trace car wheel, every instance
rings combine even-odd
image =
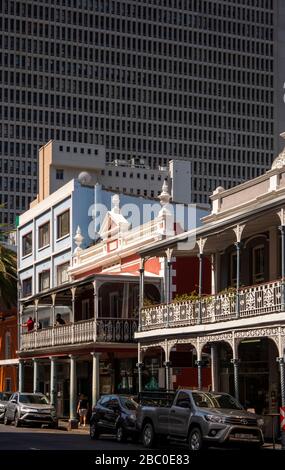
[[[126,436],[124,428],[123,428],[120,424],[117,428],[116,436],[117,442],[122,442],[126,441]]]
[[[190,432],[188,441],[189,445],[189,450],[192,451],[197,451],[201,450],[203,445],[203,441],[201,432],[199,428],[193,428]]]
[[[150,423],[146,423],[143,429],[142,436],[142,440],[144,447],[148,448],[152,448],[154,444],[155,440],[155,435],[153,425]]]
[[[10,421],[9,421],[6,413],[5,412],[3,423],[4,421],[4,425],[9,425],[10,423]]]
[[[97,428],[95,424],[96,423],[92,423],[91,425],[90,423],[90,439],[94,440],[98,438],[99,438],[100,433],[99,433]]]
[[[21,425],[19,418],[18,412],[16,412],[15,415],[14,419],[14,423],[15,427],[20,427],[20,423]]]

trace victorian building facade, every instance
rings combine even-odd
[[[164,364],[169,389],[177,386],[177,355],[182,355],[189,368],[195,358],[196,370],[187,369],[194,386],[232,393],[244,404],[260,413],[271,414],[278,412],[278,406],[285,406],[284,360],[285,334],[285,283],[285,150],[273,162],[272,169],[260,176],[228,190],[218,187],[212,195],[212,213],[203,219],[203,225],[197,229],[175,236],[171,239],[158,241],[140,251],[142,262],[149,256],[161,256],[168,251],[170,266],[173,257],[199,256],[199,297],[185,299],[179,302],[171,301],[159,306],[142,307],[140,311],[139,331],[135,335],[138,342],[138,362],[140,366],[140,387],[143,387],[144,362],[149,353],[163,359],[160,364]],[[211,295],[205,295],[201,275],[206,258],[211,262]],[[212,373],[206,376],[204,368],[208,365]]]
[[[100,393],[133,393],[138,392],[137,346],[134,335],[138,328],[139,310],[139,292],[144,278],[144,304],[159,304],[180,291],[175,288],[178,272],[173,265],[165,284],[166,257],[151,257],[141,266],[138,250],[166,237],[183,231],[183,227],[174,221],[170,209],[168,189],[165,181],[160,197],[161,207],[156,216],[141,225],[136,226],[134,217],[130,221],[123,215],[120,204],[127,203],[129,209],[131,198],[124,195],[110,195],[111,207],[98,227],[87,211],[91,191],[96,200],[99,194],[73,180],[37,204],[21,217],[18,232],[19,246],[19,275],[22,287],[20,300],[19,329],[19,390],[41,391],[50,395],[52,402],[56,404],[59,416],[68,416],[73,424],[76,417],[76,405],[78,394],[85,393],[94,405]],[[148,200],[132,198],[140,214]],[[39,246],[42,234],[41,227],[48,224],[48,233],[45,237],[46,244]],[[198,281],[197,262],[193,259],[193,268],[196,273],[193,277],[192,284],[193,290]],[[25,326],[29,316],[34,320],[34,329],[28,332]],[[96,234],[96,240],[90,241],[90,222]],[[69,211],[68,223],[62,224],[61,215]],[[26,278],[30,283],[30,290],[26,289]],[[101,201],[108,192],[101,191]],[[67,267],[63,275],[60,265]],[[166,384],[161,376],[161,387]],[[66,232],[60,233],[62,226]],[[92,214],[96,213],[96,204]],[[195,210],[192,215],[198,217]],[[60,257],[61,263],[55,262]]]

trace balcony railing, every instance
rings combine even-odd
[[[281,312],[282,306],[282,285],[281,281],[276,281],[268,283],[240,289],[238,295],[234,292],[212,296],[204,296],[199,300],[186,301],[148,307],[141,310],[141,331],[171,327],[189,326],[200,324],[206,324],[242,318]]]
[[[92,319],[64,325],[61,325],[27,333],[22,333],[21,338],[21,351],[30,350],[56,346],[88,343],[93,342],[113,342],[128,343],[134,341],[134,335],[138,325],[136,320],[132,319],[100,318],[96,320]]]

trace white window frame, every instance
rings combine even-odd
[[[42,224],[38,227],[38,249],[41,250],[49,246],[50,246],[50,221],[48,221]],[[41,239],[41,234],[40,230],[47,225],[48,227],[48,242],[42,245],[40,245]]]
[[[22,245],[22,258],[24,258],[32,255],[33,251],[33,233],[34,232],[30,231],[28,232],[22,236],[22,241],[21,239]],[[29,252],[24,253],[24,240],[30,235],[31,237],[31,248]]]
[[[70,267],[70,263],[69,261],[57,265],[57,285],[61,285],[67,282],[69,282],[69,276],[67,272],[67,279],[63,281],[60,282],[60,275],[62,276],[63,271],[59,272],[61,267],[62,268],[66,265],[68,271],[69,265]]]
[[[39,278],[38,276],[39,284],[39,290],[40,292],[50,289],[51,281],[50,277],[51,273],[50,273],[50,269],[46,269],[48,270],[44,270],[39,273]],[[48,273],[49,275],[49,286],[45,288],[42,287],[41,282],[41,276],[46,273]]]
[[[70,236],[70,219],[71,215],[70,212],[70,208],[68,208],[57,214],[56,219],[56,241],[58,241],[66,237]],[[59,234],[59,229],[60,225],[59,221],[60,217],[61,217],[68,212],[69,214],[69,222],[68,233],[63,234],[65,235]]]

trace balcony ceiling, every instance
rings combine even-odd
[[[280,222],[277,211],[265,211],[259,214],[252,215],[247,218],[242,219],[234,223],[226,221],[219,226],[215,223],[210,223],[197,229],[196,234],[191,232],[174,237],[171,239],[166,239],[158,242],[147,249],[141,251],[141,255],[150,256],[165,256],[165,250],[172,247],[173,251],[172,256],[178,257],[195,256],[200,252],[196,240],[207,238],[204,248],[204,254],[208,255],[217,251],[221,252],[236,242],[236,236],[233,229],[239,224],[241,225],[245,224],[241,240],[247,239],[255,235],[266,232],[272,227],[278,230]]]

